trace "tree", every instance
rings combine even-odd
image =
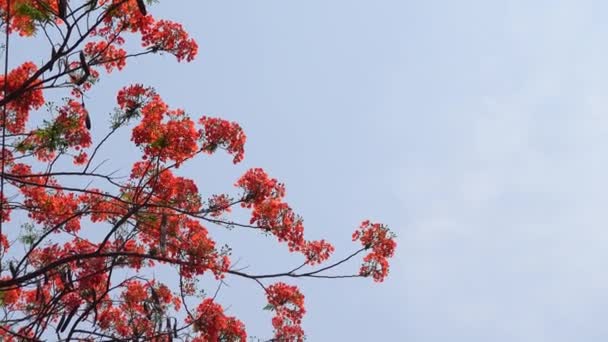
[[[237,123],[204,116],[195,121],[180,109],[171,109],[154,89],[137,83],[125,87],[117,93],[115,110],[104,138],[94,142],[89,129],[103,129],[99,115],[91,115],[86,107],[87,93],[102,75],[122,70],[130,59],[163,52],[174,55],[178,61],[191,61],[197,55],[197,45],[179,23],[157,19],[147,12],[152,1],[134,0],[0,0],[1,27],[4,34],[4,73],[0,78],[1,133],[0,224],[0,337],[4,340],[142,340],[167,341],[177,338],[194,341],[242,341],[247,338],[243,322],[227,315],[212,295],[199,300],[196,280],[204,274],[213,274],[219,285],[227,276],[250,279],[267,299],[276,341],[300,341],[305,337],[300,323],[305,312],[304,297],[297,287],[284,282],[303,278],[343,278],[370,277],[380,283],[388,275],[388,261],[396,246],[393,234],[385,225],[364,221],[351,238],[361,246],[342,259],[328,263],[334,247],[326,240],[306,241],[302,220],[285,201],[285,186],[259,168],[251,169],[236,181],[237,195],[219,194],[203,200],[194,181],[179,175],[180,165],[223,149],[238,164],[244,157],[245,134]],[[302,265],[278,274],[250,274],[231,266],[230,248],[217,246],[207,227],[260,230],[303,257]],[[100,172],[97,158],[104,144],[124,129],[131,129],[131,141],[141,152],[126,178]],[[41,64],[25,60],[9,70],[11,39],[17,35],[48,42],[48,59]],[[154,278],[149,270],[165,265],[175,269],[175,287]],[[336,274],[335,268],[365,254],[358,274]],[[229,217],[232,209],[240,207],[250,212],[250,222],[237,222]],[[141,50],[131,51],[127,39],[140,39]],[[47,96],[64,95],[60,102],[49,102]],[[88,187],[90,180],[104,183],[100,188]],[[27,224],[18,227],[12,222],[25,217]]]

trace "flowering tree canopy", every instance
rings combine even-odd
[[[110,126],[104,128],[86,106],[87,93],[101,76],[122,70],[131,59],[157,53],[173,54],[178,61],[189,62],[197,55],[198,46],[179,23],[157,18],[149,13],[150,0],[0,0],[1,29],[5,36],[3,48],[4,71],[0,78],[1,133],[0,228],[0,339],[7,341],[34,340],[133,340],[246,341],[245,323],[227,314],[213,295],[192,302],[198,292],[196,279],[210,273],[219,284],[225,277],[243,277],[259,287],[273,314],[274,341],[301,341],[305,336],[300,324],[305,313],[304,296],[293,282],[300,278],[345,278],[368,277],[379,283],[385,279],[396,246],[393,233],[383,224],[364,221],[351,237],[359,246],[330,263],[334,247],[326,240],[310,241],[305,238],[303,221],[285,200],[285,186],[260,168],[251,169],[236,180],[233,195],[219,194],[203,199],[194,180],[179,175],[180,165],[220,150],[231,155],[235,164],[243,160],[246,135],[237,123],[214,117],[191,118],[184,110],[171,108],[153,88],[137,83],[125,86],[118,93]],[[229,248],[218,246],[208,228],[254,229],[273,237],[290,252],[301,254],[302,264],[280,273],[252,274],[233,268]],[[120,130],[130,130],[131,141],[140,152],[125,178],[98,172],[99,150]],[[19,36],[48,42],[38,46],[49,54],[44,62],[10,61],[11,39]],[[169,266],[175,273],[175,286],[152,276],[146,269]],[[361,270],[355,274],[335,274],[338,267],[361,256]],[[231,209],[238,207],[251,213],[249,222],[238,222],[231,217]],[[96,142],[90,134],[93,122],[96,129],[106,129],[103,138]],[[104,185],[97,188],[89,187],[91,179]],[[61,102],[48,101],[60,94]]]

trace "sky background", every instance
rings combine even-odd
[[[171,106],[185,109],[194,116],[215,115],[240,122],[248,136],[245,162],[234,167],[227,156],[218,155],[197,161],[180,171],[196,180],[203,193],[226,191],[247,168],[260,166],[287,184],[288,202],[305,218],[308,239],[328,238],[336,244],[338,257],[356,249],[349,237],[361,220],[368,218],[388,224],[398,235],[398,248],[388,280],[379,286],[368,279],[337,281],[302,281],[308,313],[303,324],[310,341],[469,341],[606,341],[608,337],[608,209],[608,105],[605,99],[608,92],[608,4],[604,1],[407,1],[311,0],[203,1],[167,0],[149,9],[154,15],[180,21],[199,42],[200,54],[193,64],[179,64],[170,56],[147,56],[130,63],[125,72],[105,77],[87,105],[100,120],[114,107],[116,90],[132,81],[154,86]],[[253,273],[285,270],[299,262],[271,240],[247,232],[213,232],[234,247],[234,259]],[[271,336],[270,313],[263,311],[264,295],[254,283],[228,277],[229,285],[218,296],[229,312],[243,319],[251,335]],[[113,145],[120,154],[112,165],[128,170],[128,163],[137,153],[126,137]],[[101,137],[105,131],[94,127],[93,133]]]

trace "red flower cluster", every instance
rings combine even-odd
[[[387,227],[379,223],[371,223],[367,220],[362,222],[360,228],[354,232],[352,237],[353,241],[360,240],[362,245],[367,249],[371,248],[371,252],[365,256],[363,265],[361,267],[360,274],[364,276],[372,276],[375,282],[382,282],[388,274],[389,270],[389,264],[387,259],[393,256],[396,247],[395,236]]]
[[[145,87],[140,84],[135,84],[123,88],[118,92],[117,97],[117,101],[119,108],[129,114],[128,117],[131,117],[136,115],[139,116],[140,114],[139,108],[140,109],[151,101],[157,95],[153,88]]]
[[[181,24],[166,20],[160,20],[142,31],[142,45],[154,50],[165,51],[175,55],[178,61],[185,60],[189,62],[193,60],[196,56],[198,51],[198,45],[187,33]]]
[[[57,186],[58,184],[52,178],[34,175],[30,166],[25,164],[20,163],[14,165],[10,172],[19,176],[28,176],[25,183],[15,184],[19,189],[24,198],[23,204],[29,209],[29,217],[33,219],[36,223],[41,224],[48,229],[56,227],[61,227],[63,231],[72,232],[77,232],[80,228],[80,217],[75,214],[79,207],[80,202],[77,196],[59,189],[46,189],[43,185]]]
[[[0,234],[0,253],[5,253],[9,248],[10,247],[9,242],[5,234]],[[7,216],[8,218],[8,215]]]
[[[255,207],[255,205],[263,203],[270,199],[282,199],[285,195],[285,187],[275,179],[270,178],[262,168],[255,168],[249,170],[237,181],[235,185],[242,188],[245,193],[243,206],[248,208]],[[253,218],[251,222],[255,221]]]
[[[124,215],[128,210],[126,204],[106,196],[108,194],[98,189],[92,188],[86,193],[80,195],[79,198],[83,206],[87,207],[90,214],[89,219],[95,223],[107,221],[110,222]]]
[[[21,297],[15,305],[15,309],[24,311],[33,314],[39,314],[44,311],[52,301],[58,300],[70,311],[76,310],[86,302],[96,300],[106,301],[104,286],[108,278],[107,274],[101,271],[107,266],[104,259],[98,258],[75,261],[54,270],[46,274],[44,282],[39,282],[35,288],[21,290]],[[30,260],[34,266],[42,268],[59,258],[64,258],[77,253],[91,253],[97,246],[88,241],[80,239],[76,239],[66,243],[62,246],[55,244],[36,250],[32,254]],[[55,294],[65,291],[66,295],[54,298]],[[54,313],[53,317],[58,318],[59,314]]]
[[[216,218],[221,216],[225,213],[231,212],[231,199],[225,194],[218,195],[213,195],[208,201],[208,206],[207,210],[211,216]]]
[[[204,126],[200,134],[203,139],[203,144],[202,149],[210,153],[214,152],[217,147],[222,147],[230,154],[234,155],[233,161],[235,164],[243,160],[244,154],[244,146],[246,139],[246,137],[240,126],[236,122],[231,122],[218,118],[212,118],[204,116],[198,121]]]
[[[82,62],[71,61],[68,67],[70,71],[68,74],[72,88],[71,95],[76,98],[82,97],[83,93],[90,90],[95,83],[99,77],[99,72],[95,69],[89,66],[88,67],[88,74],[84,71]]]
[[[301,321],[306,311],[304,307],[304,295],[300,292],[296,286],[291,286],[284,283],[277,283],[267,287],[267,299],[269,304],[269,308],[276,313],[272,320],[272,324],[275,330],[275,339],[279,341],[304,341],[304,332],[301,327]]]
[[[193,323],[194,331],[200,334],[191,341],[196,342],[203,342],[226,341],[235,342],[239,341],[246,342],[247,336],[244,324],[239,320],[234,317],[226,316],[222,307],[214,302],[211,298],[207,298],[198,306],[195,320],[188,316],[186,323]]]
[[[138,197],[137,194],[143,191],[150,191],[153,195],[148,199],[148,203],[179,209],[189,212],[198,212],[202,205],[200,196],[196,184],[190,179],[177,176],[170,170],[165,170],[157,175],[153,172],[153,164],[147,160],[134,163],[130,176],[133,182],[127,194],[135,203],[143,199]],[[149,180],[145,189],[138,185],[141,179],[147,179],[147,177],[158,177],[154,181]]]
[[[198,51],[198,46],[194,39],[190,37],[181,24],[167,20],[161,20],[157,21],[149,14],[143,15],[138,5],[136,0],[112,0],[113,5],[119,5],[118,9],[105,19],[105,25],[94,33],[105,38],[109,41],[120,34],[124,30],[128,30],[134,33],[138,31],[142,35],[141,40],[142,46],[148,48],[153,51],[164,51],[175,55],[178,61],[185,60],[189,62],[193,60],[196,56]],[[105,0],[102,4],[109,1]]]
[[[126,66],[126,51],[123,49],[118,47],[119,44],[111,44],[106,41],[99,41],[97,42],[90,42],[85,45],[84,51],[91,61],[98,63],[102,63],[108,73],[112,72],[114,68],[121,70]],[[122,42],[122,39],[117,39],[118,42]]]
[[[169,339],[153,339],[157,334],[154,333],[155,323],[154,317],[162,317],[172,306],[178,311],[181,305],[181,300],[172,293],[166,285],[157,283],[153,281],[149,282],[144,282],[136,280],[129,280],[123,284],[124,290],[121,296],[123,301],[119,306],[115,306],[111,301],[106,302],[103,308],[99,314],[99,325],[104,329],[116,332],[119,336],[128,337],[138,333],[143,334],[147,340],[165,341]]]
[[[35,89],[26,92],[18,98],[12,101],[7,104],[8,115],[6,129],[12,133],[23,133],[27,121],[31,110],[40,108],[45,102],[42,89]],[[10,93],[18,89],[30,78],[31,78],[38,69],[34,63],[30,62],[26,62],[9,72],[8,77],[0,76],[0,93],[4,91],[4,84],[6,83],[8,93]],[[4,97],[8,94],[2,93]]]
[[[140,238],[151,254],[156,254],[188,261],[182,268],[182,275],[186,278],[191,278],[210,270],[220,279],[227,270],[231,264],[228,256],[216,250],[215,243],[208,235],[207,229],[198,221],[177,213],[175,210],[194,213],[201,211],[202,203],[197,187],[192,180],[176,176],[169,170],[165,170],[158,175],[153,172],[151,161],[142,161],[135,164],[131,174],[132,183],[122,196],[135,203],[146,203],[150,208],[142,211],[136,216],[140,233]],[[113,206],[107,202],[102,202],[102,207]],[[152,182],[146,177],[159,177]],[[150,192],[153,196],[140,195]],[[137,185],[141,183],[148,184],[144,187]]]
[[[307,263],[310,265],[320,264],[329,258],[335,249],[330,243],[324,240],[319,240],[315,241],[307,241],[304,246],[303,251],[307,258]]]
[[[270,178],[261,168],[249,169],[237,182],[236,186],[243,188],[244,192],[242,207],[253,208],[250,223],[258,226],[268,231],[277,237],[280,242],[287,242],[290,251],[300,251],[305,244],[304,235],[304,230],[302,219],[295,214],[287,203],[283,202],[285,191],[284,185],[280,183],[275,179]]]
[[[324,240],[307,242],[304,238],[304,229],[302,219],[294,213],[288,204],[283,201],[285,194],[285,187],[275,179],[271,178],[260,168],[249,169],[234,185],[242,188],[244,192],[242,206],[253,209],[250,223],[268,231],[277,237],[280,242],[286,241],[290,250],[303,253],[307,258],[308,264],[317,264],[327,260],[335,248]]]
[[[194,123],[190,118],[186,116],[184,110],[170,110],[159,96],[156,95],[141,109],[142,117],[140,124],[135,127],[132,132],[132,140],[138,146],[143,148],[145,158],[158,158],[162,161],[172,160],[179,163],[193,156],[198,150],[197,140],[199,135]]]
[[[10,221],[10,217],[11,211],[10,207],[5,198],[4,195],[0,195],[0,202],[2,210],[0,213],[2,222],[6,222]],[[1,235],[0,240],[0,246],[4,246],[4,240],[7,238]],[[6,242],[6,246],[4,249],[8,248],[8,242]]]
[[[1,302],[5,305],[8,310],[12,310],[15,309],[15,304],[19,301],[21,296],[21,292],[22,292],[20,288],[15,288],[0,292],[0,302]],[[2,277],[0,280],[7,280],[10,278],[8,277]]]
[[[48,0],[10,0],[10,29],[18,32],[22,36],[32,36],[36,31],[36,20],[30,15],[28,13],[36,12],[41,19],[45,17],[52,18],[53,12],[57,14],[57,7],[58,1]],[[9,0],[0,0],[0,13],[4,19],[5,18]]]
[[[96,338],[166,342],[176,339],[190,339],[194,341],[245,341],[247,337],[243,322],[226,315],[222,306],[207,297],[192,311],[181,300],[189,300],[198,293],[197,283],[206,273],[218,280],[231,276],[253,279],[266,290],[268,309],[275,311],[272,321],[276,341],[303,341],[304,296],[296,286],[279,283],[266,287],[265,282],[271,278],[329,277],[326,272],[353,257],[357,252],[327,267],[305,271],[301,269],[325,262],[335,250],[327,240],[308,241],[304,237],[303,219],[285,202],[286,187],[259,168],[249,169],[234,184],[243,190],[242,196],[233,198],[228,194],[213,195],[204,202],[194,180],[179,175],[176,169],[183,163],[199,154],[225,150],[236,164],[243,160],[246,135],[236,122],[204,116],[197,122],[180,109],[171,109],[152,88],[137,84],[125,87],[117,93],[117,106],[107,135],[96,143],[93,156],[119,128],[132,124],[131,141],[142,150],[142,157],[133,163],[129,178],[105,172],[93,162],[82,170],[67,170],[64,155],[73,157],[76,164],[87,163],[92,142],[90,117],[85,107],[85,92],[95,85],[102,66],[108,73],[125,68],[127,58],[158,52],[170,52],[180,61],[192,61],[199,47],[179,23],[154,18],[146,9],[154,0],[104,0],[79,2],[71,0],[0,0],[0,18],[11,17],[5,25],[14,33],[30,37],[38,28],[57,32],[47,35],[50,60],[39,66],[27,61],[0,78],[0,98],[7,102],[3,155],[3,192],[0,196],[0,223],[28,216],[26,224],[21,229],[11,223],[0,227],[0,251],[5,257],[0,283],[0,304],[5,320],[0,326],[0,341],[37,340],[53,335],[61,339],[91,340]],[[304,264],[287,272],[261,275],[249,274],[247,270],[231,268],[230,247],[216,243],[206,226],[207,222],[226,227],[247,227],[264,231],[306,258]],[[365,221],[352,237],[369,250],[359,274],[381,282],[388,274],[388,260],[395,251],[394,235],[383,225]],[[152,266],[173,266],[178,272],[179,290],[174,293],[165,285],[151,279]],[[72,90],[65,103],[48,104],[48,118],[28,119],[46,103],[42,89],[66,89]],[[226,215],[238,204],[252,211],[249,223],[234,221]],[[127,51],[126,37],[132,32],[140,37],[144,51]],[[96,127],[104,120],[94,120]],[[92,181],[99,188],[90,188]]]
[[[218,279],[223,278],[225,272],[230,268],[230,260],[228,255],[218,252],[215,246],[215,242],[208,235],[208,230],[197,221],[193,220],[185,220],[184,226],[178,247],[189,264],[182,268],[182,275],[186,278],[192,278],[196,275],[200,275],[210,269]]]
[[[85,124],[88,113],[81,103],[74,100],[68,100],[67,104],[59,108],[58,115],[53,122],[46,122],[44,127],[33,131],[29,136],[20,143],[20,148],[24,151],[32,151],[39,160],[47,162],[54,159],[57,151],[62,152],[66,152],[69,148],[73,148],[77,151],[90,146],[92,142],[90,133]],[[86,160],[86,155],[83,151],[74,158],[75,164],[83,164]]]
[[[235,164],[243,159],[244,151],[245,135],[238,124],[217,118],[202,117],[199,122],[203,127],[197,130],[193,121],[181,109],[171,110],[158,94],[151,88],[146,88],[141,85],[132,85],[121,90],[117,96],[118,106],[123,113],[122,117],[126,119],[141,115],[142,119],[139,125],[133,129],[132,140],[138,146],[143,148],[145,159],[158,158],[162,161],[173,160],[178,164],[191,157],[202,150],[208,153],[212,153],[219,147],[223,148],[230,154],[235,155],[233,160]],[[200,139],[202,146],[197,146]]]

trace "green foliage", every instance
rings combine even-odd
[[[71,117],[67,120],[63,120],[60,122],[56,121],[50,122],[45,120],[41,128],[32,133],[38,138],[35,140],[43,143],[40,145],[35,145],[30,142],[31,140],[27,139],[23,140],[16,146],[17,150],[21,152],[32,151],[39,149],[45,149],[51,151],[56,151],[65,152],[70,146],[70,142],[65,138],[65,133],[76,128],[80,125],[78,117]]]
[[[153,142],[152,141],[151,147],[161,149],[168,146],[168,142],[165,136],[160,136],[158,139]]]
[[[45,23],[51,20],[51,11],[47,4],[43,2],[38,2],[43,8],[42,10],[26,2],[16,2],[15,13],[20,16],[28,17],[32,19],[31,24],[28,25],[28,30],[32,33],[36,33],[36,23]]]
[[[17,3],[15,11],[18,15],[22,16],[26,16],[30,18],[35,21],[44,22],[50,19],[50,11],[43,11],[25,2]]]
[[[34,244],[36,240],[40,237],[40,233],[35,227],[32,223],[24,223],[21,227],[21,232],[22,232],[19,238],[21,242],[25,245],[30,246]]]

